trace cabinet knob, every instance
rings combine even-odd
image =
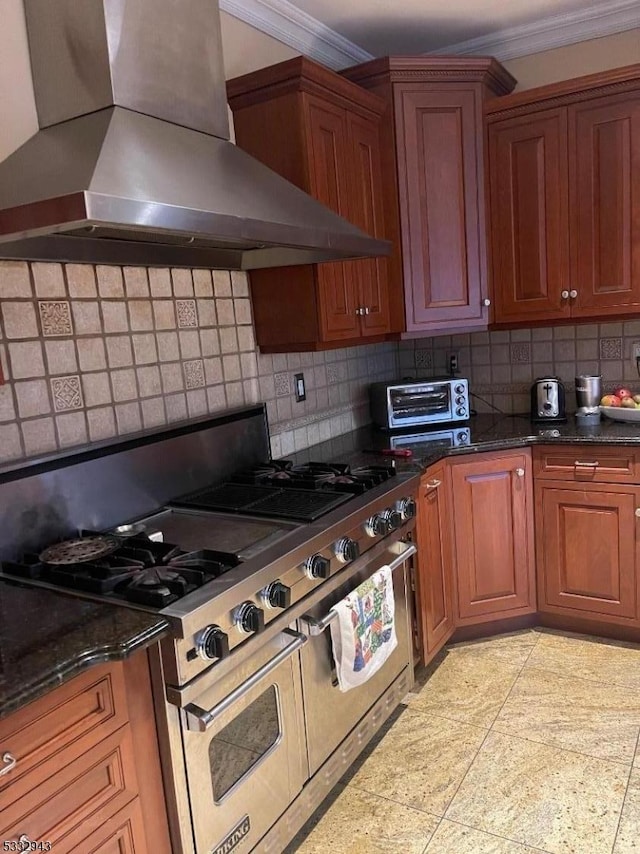
[[[364,315],[369,315],[370,313],[370,307],[366,306],[363,310]]]
[[[561,291],[561,295],[562,299],[568,299],[569,297],[569,291],[565,289]]]
[[[491,305],[491,299],[487,298],[484,298],[482,302],[483,306],[488,307]]]
[[[569,293],[570,298],[573,299],[577,298],[578,294],[578,291],[574,289],[571,289]]]
[[[638,517],[640,517],[640,507],[635,509],[635,516]]]
[[[361,316],[364,314],[364,310],[362,307],[358,307],[357,309],[356,307],[355,313],[356,315]]]
[[[525,470],[526,469],[518,467],[520,468],[516,468],[515,473],[518,477],[523,477],[525,474]]]
[[[6,752],[1,756],[2,767],[0,767],[0,777],[1,777],[9,773],[17,764],[17,760],[10,752]]]

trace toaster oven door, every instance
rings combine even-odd
[[[433,422],[439,422],[448,420],[452,417],[453,407],[451,384],[445,383],[440,384],[400,386],[388,388],[389,401],[390,427],[404,427]]]

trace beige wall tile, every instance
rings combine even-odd
[[[234,302],[234,306],[236,322],[241,325],[252,324],[251,307],[249,299],[236,299]]]
[[[238,341],[235,327],[227,327],[219,329],[220,349],[223,354],[239,352]]]
[[[22,457],[24,454],[21,441],[20,431],[17,424],[12,423],[10,424],[0,424],[0,461],[7,462]],[[26,452],[31,454],[31,451]]]
[[[123,270],[124,276],[126,297],[131,298],[148,297],[150,292],[146,267],[125,267]]]
[[[192,297],[194,294],[194,288],[191,270],[187,269],[176,269],[171,270],[171,275],[173,283],[173,292],[175,297]]]
[[[16,302],[2,301],[1,306],[4,329],[5,334],[8,339],[37,338],[39,333],[35,309],[32,303],[28,302]]]
[[[226,403],[225,386],[223,385],[207,387],[207,399],[209,412],[217,412],[225,408],[227,404]]]
[[[87,413],[87,418],[89,430],[89,436],[92,441],[100,441],[117,436],[114,411],[112,407],[108,406],[90,410]]]
[[[136,372],[140,394],[141,397],[153,397],[162,394],[162,387],[159,367],[156,365],[138,368]]]
[[[179,334],[180,350],[182,358],[188,360],[197,358],[201,356],[200,339],[198,331],[180,331]]]
[[[187,411],[186,398],[184,393],[170,394],[165,400],[165,404],[168,422],[170,423],[186,419],[187,417]]]
[[[39,341],[30,341],[26,342],[17,342],[8,344],[8,349],[11,367],[11,374],[14,379],[24,379],[44,376],[45,372],[42,345]]]
[[[227,402],[230,407],[242,406],[244,403],[244,394],[242,382],[227,382],[226,391]]]
[[[125,301],[108,301],[101,304],[103,318],[104,330],[107,333],[118,333],[127,332],[129,328]]]
[[[216,326],[217,322],[215,307],[215,301],[212,299],[197,299],[197,311],[200,327]]]
[[[225,382],[231,382],[241,379],[240,363],[238,355],[225,355],[223,358],[223,371]]]
[[[97,295],[97,289],[95,271],[92,265],[84,264],[69,264],[65,266],[69,292],[69,296],[73,299],[95,298]]]
[[[158,357],[155,336],[151,333],[143,333],[139,334],[133,334],[132,339],[135,363],[138,365],[157,363]]]
[[[214,292],[216,297],[231,297],[232,293],[231,278],[230,273],[225,271],[214,270],[213,274]]]
[[[28,418],[49,413],[51,410],[51,405],[47,385],[44,380],[30,380],[32,381],[17,382],[14,386],[18,408],[18,413],[20,418]]]
[[[216,308],[219,326],[224,326],[235,325],[235,318],[233,300],[229,299],[216,299]]]
[[[185,382],[185,387],[188,389],[194,389],[204,387],[205,383],[204,367],[202,359],[198,359],[194,360],[184,361],[183,366]]]
[[[132,331],[139,331],[152,330],[154,325],[151,301],[136,299],[129,302],[130,327]]]
[[[144,400],[141,403],[143,426],[148,429],[154,427],[160,426],[166,423],[166,417],[164,401],[160,396],[152,399]]]
[[[157,349],[160,362],[177,361],[180,357],[180,353],[178,336],[176,332],[162,332],[156,334]]]
[[[220,352],[220,346],[218,330],[216,329],[210,329],[200,331],[200,338],[202,354],[204,356],[217,356]]]
[[[73,301],[71,304],[75,331],[77,335],[96,334],[100,334],[102,329],[99,303],[95,301],[89,301],[85,302]]]
[[[82,382],[85,402],[87,407],[99,406],[111,403],[112,397],[111,384],[108,372],[100,372],[83,375]]]
[[[61,301],[41,300],[38,303],[42,333],[45,337],[55,337],[72,335],[74,331],[71,314],[70,303],[67,301]]]
[[[117,429],[119,434],[124,434],[136,432],[142,429],[142,421],[139,402],[127,403],[116,405],[115,409]]]
[[[102,338],[84,338],[78,340],[77,344],[80,369],[83,371],[97,371],[105,369],[107,366],[105,346]]]
[[[114,371],[111,373],[111,382],[113,390],[113,398],[115,402],[122,402],[136,399],[138,396],[138,390],[135,370],[130,368]]]
[[[149,268],[148,272],[150,285],[151,296],[155,298],[170,297],[172,296],[171,276],[168,268]]]
[[[186,396],[188,416],[191,418],[199,417],[207,413],[207,402],[205,389],[201,388],[187,391]]]
[[[171,300],[153,300],[153,311],[156,330],[162,330],[175,329],[177,325],[174,302]]]
[[[15,420],[16,416],[16,413],[12,389],[10,385],[5,385],[0,388],[0,422],[7,422]]]
[[[176,308],[177,324],[179,329],[196,328],[198,325],[197,305],[195,299],[177,299],[175,304]]]
[[[194,269],[192,272],[193,275],[194,291],[196,297],[209,297],[213,296],[213,281],[211,271],[206,269]]]
[[[207,385],[216,385],[223,382],[222,361],[218,356],[213,358],[204,358],[205,379]]]
[[[160,369],[161,373],[162,385],[164,394],[167,395],[184,389],[184,382],[180,363],[162,364]]]
[[[62,265],[50,263],[32,263],[32,269],[36,296],[40,298],[53,298],[60,297],[64,298],[66,294],[65,284],[63,274]]]
[[[117,368],[131,366],[133,363],[133,353],[131,339],[127,336],[119,336],[111,337],[106,337],[106,344],[108,363],[110,368]]]
[[[32,290],[28,263],[20,261],[0,261],[0,299],[15,298],[30,298],[32,295]]]
[[[49,452],[55,450],[57,446],[54,422],[54,418],[41,418],[22,423],[22,432],[25,449],[27,456],[35,455]]]
[[[61,412],[81,409],[84,405],[83,397],[80,378],[78,375],[69,375],[67,376],[57,377],[50,380],[51,394],[55,412]]]
[[[247,297],[249,294],[249,288],[248,277],[245,272],[237,271],[231,271],[232,292],[234,297]]]
[[[58,415],[55,420],[57,429],[59,446],[66,447],[83,444],[87,442],[88,436],[85,414],[81,412]]]
[[[98,265],[96,271],[99,295],[104,298],[116,298],[124,296],[124,291],[122,271],[120,267],[107,265]]]

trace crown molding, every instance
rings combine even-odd
[[[220,0],[220,9],[284,43],[308,57],[334,70],[338,70],[375,58],[371,54],[286,0]]]
[[[621,32],[640,27],[640,5],[637,0],[604,0],[596,5],[577,11],[554,15],[533,23],[507,28],[476,38],[443,47],[429,53],[433,55],[458,54],[487,54],[503,61]]]

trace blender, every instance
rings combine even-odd
[[[600,412],[599,405],[601,397],[601,376],[582,375],[575,377],[575,382],[576,400],[578,408],[576,412],[576,420],[579,425],[588,426],[592,426],[598,424],[600,420]]]

